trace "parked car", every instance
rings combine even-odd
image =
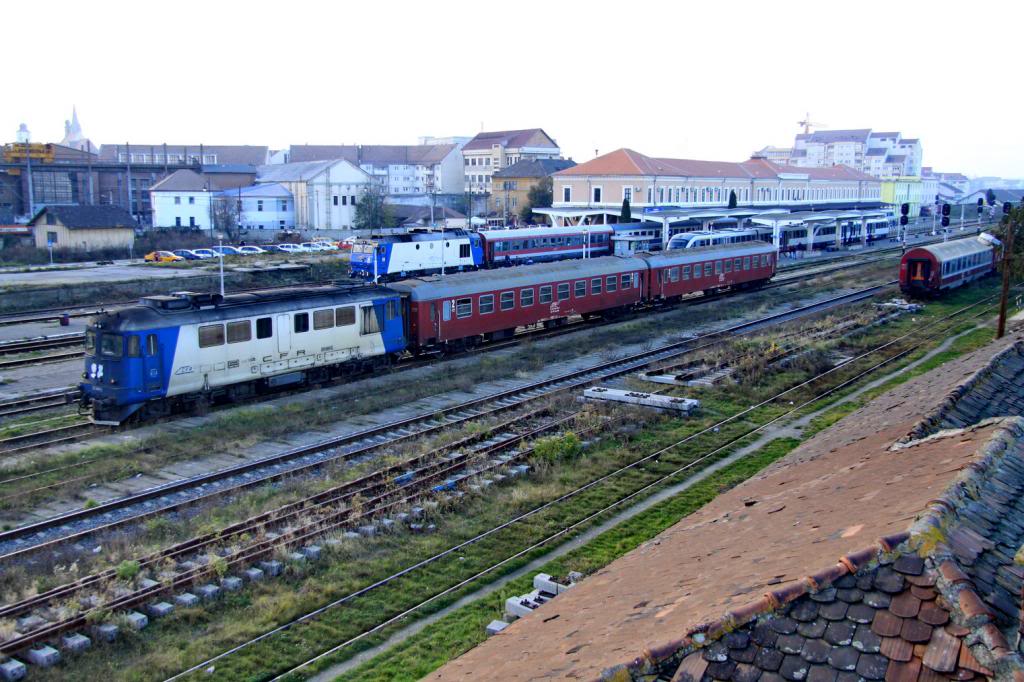
[[[321,252],[329,250],[334,250],[329,247],[325,247],[324,243],[318,242],[306,242],[299,245],[303,251],[310,252]]]
[[[186,260],[201,260],[205,257],[197,254],[192,250],[186,249],[178,249],[171,252],[174,254]]]
[[[238,254],[247,255],[256,255],[266,253],[268,252],[264,249],[254,245],[246,245],[237,247]]]
[[[338,242],[338,248],[342,250],[351,250],[353,245],[357,239],[357,237],[353,236],[344,239]]]
[[[299,253],[305,251],[300,245],[292,243],[284,243],[273,246],[275,249],[281,252],[286,253]]]
[[[193,249],[192,253],[197,256],[201,259],[209,259],[218,257],[218,254],[214,250],[205,248],[198,249]]]
[[[175,262],[186,260],[184,258],[169,251],[154,251],[144,255],[144,262],[156,262],[160,263]]]
[[[229,246],[216,246],[211,248],[215,253],[220,255],[225,256],[239,255],[239,251],[235,247]]]

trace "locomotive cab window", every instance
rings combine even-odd
[[[95,352],[96,344],[96,332],[93,330],[88,330],[85,332],[84,343],[84,348],[87,353]]]
[[[470,244],[460,244],[459,249],[460,249],[459,254],[459,258],[470,258]]]
[[[380,328],[373,304],[361,306],[361,325],[360,334],[365,335],[379,333]]]
[[[257,339],[262,339],[271,337],[273,328],[272,319],[271,317],[265,317],[256,319],[256,331]]]
[[[204,348],[222,345],[225,343],[225,332],[223,324],[210,325],[200,326],[198,330],[199,342],[199,347]]]
[[[520,307],[528,307],[534,305],[534,290],[530,288],[520,290]]]
[[[385,319],[388,321],[392,321],[398,317],[398,312],[399,302],[396,300],[388,300],[385,305]]]
[[[293,322],[293,329],[295,333],[303,333],[309,331],[309,313],[298,313],[294,315]]]
[[[128,357],[141,357],[141,337],[132,335],[128,337],[128,349],[127,353]]]
[[[147,334],[146,351],[146,355],[151,357],[156,355],[158,351],[158,347],[157,336],[154,334]]]
[[[509,291],[500,293],[500,307],[502,311],[514,309],[515,304],[515,292]]]
[[[334,321],[335,317],[333,308],[314,311],[313,316],[313,324],[314,330],[319,330],[331,328],[334,326]]]
[[[227,343],[237,343],[249,341],[251,338],[251,324],[249,320],[232,322],[227,324]]]
[[[456,299],[456,318],[469,318],[472,314],[472,299],[469,298]]]
[[[559,301],[568,300],[570,297],[570,292],[569,283],[561,283],[557,285],[557,295]]]
[[[356,316],[354,306],[348,306],[344,307],[335,308],[335,326],[340,327],[354,325]]]
[[[494,309],[494,294],[487,294],[479,296],[479,311],[480,315],[493,313]]]

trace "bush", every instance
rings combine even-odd
[[[140,572],[140,562],[133,560],[124,560],[116,567],[116,574],[119,579],[125,582],[129,582],[135,578]]]
[[[533,457],[538,460],[550,463],[577,458],[582,451],[582,444],[576,433],[568,432],[558,436],[551,436],[540,439],[533,444]]]

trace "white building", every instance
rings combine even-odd
[[[292,194],[294,206],[294,224],[297,229],[330,230],[353,228],[357,202],[364,192],[375,182],[371,175],[346,160],[334,160],[261,166],[258,170],[257,184],[279,183]]]
[[[212,224],[212,198],[217,192],[217,188],[211,187],[208,179],[191,170],[183,169],[176,171],[150,188],[153,227],[176,227],[209,230]]]
[[[481,132],[466,143],[462,149],[464,176],[464,191],[477,194],[490,193],[493,174],[522,160],[561,159],[561,152],[556,142],[541,129],[532,129],[490,132]]]
[[[217,196],[223,201],[235,201],[239,216],[239,224],[244,228],[250,230],[276,230],[293,229],[295,225],[295,208],[292,193],[281,183],[262,183],[256,185],[223,191]]]
[[[841,164],[880,178],[919,177],[922,171],[923,150],[919,138],[903,138],[900,132],[875,132],[870,129],[851,129],[847,130],[828,130],[796,135],[789,164],[797,167],[822,168]],[[782,163],[777,158],[772,160]]]
[[[428,203],[430,194],[463,194],[462,158],[460,152],[460,145],[455,143],[416,145],[292,145],[287,156],[290,163],[337,160],[342,159],[360,168],[374,178],[394,203]]]

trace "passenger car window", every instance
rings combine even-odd
[[[515,305],[515,293],[511,291],[500,293],[500,307],[502,311],[513,309]]]
[[[494,298],[493,294],[487,294],[485,295],[481,295],[479,299],[479,310],[480,314],[486,314],[493,313],[494,309]]]
[[[591,294],[595,295],[602,293],[602,278],[598,277],[591,280]]]
[[[561,283],[557,285],[557,290],[558,300],[560,301],[569,299],[570,295],[569,283]]]
[[[133,335],[128,337],[128,350],[127,355],[130,357],[141,357],[141,338]]]
[[[541,287],[540,286],[539,296],[539,300],[540,304],[549,303],[552,301],[552,285],[546,285]]]
[[[330,328],[334,327],[334,321],[335,317],[333,308],[314,311],[313,316],[313,322],[314,330],[318,330]]]
[[[534,305],[534,291],[531,287],[520,291],[520,307],[528,307]]]
[[[631,284],[632,274],[622,274],[621,277],[621,290],[630,289]],[[678,274],[675,275],[678,277]]]
[[[227,323],[227,343],[237,343],[251,340],[251,324],[249,320]]]
[[[380,329],[376,313],[373,305],[365,305],[361,307],[361,328],[360,333],[363,335],[379,333]]]
[[[347,306],[345,307],[340,307],[335,309],[335,325],[339,327],[352,325],[355,324],[355,306]]]
[[[308,313],[296,313],[293,318],[293,329],[295,333],[303,333],[309,331],[309,317]]]
[[[220,324],[200,326],[198,331],[199,337],[199,347],[204,348],[223,345],[225,341],[224,325]]]
[[[472,299],[469,298],[456,299],[456,318],[466,318],[472,316]]]
[[[257,339],[262,339],[272,337],[272,317],[265,317],[256,319],[256,329]]]
[[[617,278],[614,274],[606,278],[606,292],[611,293],[617,291]]]
[[[574,283],[574,295],[578,298],[586,296],[586,280],[579,280]]]

